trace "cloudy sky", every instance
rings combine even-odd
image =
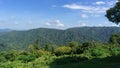
[[[5,28],[11,29],[22,30],[26,29],[41,28],[52,28],[63,29],[75,27],[90,26],[116,26],[116,25],[108,21],[106,17],[105,16],[105,11],[116,4],[114,3],[118,1],[116,0],[0,0],[0,29],[7,29]]]

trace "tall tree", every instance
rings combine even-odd
[[[106,11],[106,15],[105,15],[108,19],[110,21],[118,25],[120,22],[120,0],[118,0],[118,1],[115,5],[115,6],[111,8]]]
[[[34,48],[35,50],[39,50],[39,40],[36,40],[34,44]]]
[[[116,34],[115,34],[110,37],[109,42],[111,43],[120,45],[120,33]]]

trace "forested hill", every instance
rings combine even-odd
[[[8,29],[0,29],[0,35],[2,35],[13,30]]]
[[[120,27],[78,27],[76,28],[72,28],[64,30],[53,29],[43,28],[34,29],[25,31],[12,31],[4,34],[0,36],[0,50],[15,49],[25,49],[29,46],[27,45],[34,43],[36,39],[37,41],[37,38],[40,42],[42,44],[40,45],[49,43],[59,45],[65,44],[71,41],[76,41],[80,43],[86,42],[89,41],[106,42],[107,42],[110,36],[110,35],[120,32]]]

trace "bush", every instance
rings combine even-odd
[[[115,47],[111,48],[111,51],[112,55],[116,55],[114,56],[120,55],[120,47]]]
[[[0,56],[0,62],[4,63],[5,62],[7,61],[5,57],[4,56]]]
[[[28,62],[35,60],[36,56],[34,55],[20,55],[16,58],[19,60],[25,63]]]
[[[15,60],[15,55],[12,53],[8,53],[5,55],[5,59],[8,61],[12,61]]]
[[[89,58],[102,58],[110,56],[110,52],[109,49],[104,46],[104,44],[96,43],[95,42],[94,47],[87,49],[89,50],[84,50],[86,51],[82,54],[86,54],[84,55],[87,56]]]
[[[107,50],[108,49],[105,49],[101,47],[102,48],[96,47],[98,48],[94,47],[96,48],[91,49],[91,56],[100,57],[105,57],[109,56],[109,54]]]
[[[19,55],[19,51],[14,50],[10,50],[6,52],[2,52],[1,55],[3,55],[7,61],[13,61],[17,58],[15,57]]]
[[[116,34],[115,34],[110,37],[109,42],[109,43],[113,44],[117,44],[120,45],[120,33]]]
[[[34,55],[37,57],[41,57],[43,55],[51,55],[51,52],[42,50],[36,50],[35,52],[34,50]]]
[[[56,48],[54,52],[56,54],[54,55],[60,56],[61,55],[70,54],[72,50],[72,48],[68,46],[62,46],[57,48]]]

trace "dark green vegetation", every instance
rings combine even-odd
[[[106,11],[106,15],[105,15],[108,19],[110,21],[116,24],[119,24],[120,22],[120,0],[118,0],[118,1],[115,6],[111,8]]]
[[[57,46],[50,44],[46,44],[45,46],[41,47],[38,45],[40,44],[39,40],[36,40],[33,44],[29,45],[27,51],[23,50],[14,50],[4,51],[0,53],[0,68],[90,68],[88,67],[97,68],[120,68],[120,33],[112,35],[111,36],[108,43],[104,43],[92,41],[93,42],[87,42],[80,44],[77,42],[73,41],[66,44],[65,45]]]
[[[43,28],[36,29],[25,31],[12,31],[1,35],[0,38],[0,51],[2,51],[12,49],[23,50],[27,49],[29,44],[33,44],[34,43],[36,39],[38,39],[40,44],[39,46],[42,47],[47,44],[55,45],[59,46],[61,45],[65,45],[69,42],[74,41],[79,42],[79,44],[81,43],[94,41],[99,42],[108,42],[109,37],[113,34],[120,32],[120,27],[80,27],[76,28],[72,28],[64,30],[51,29]]]

